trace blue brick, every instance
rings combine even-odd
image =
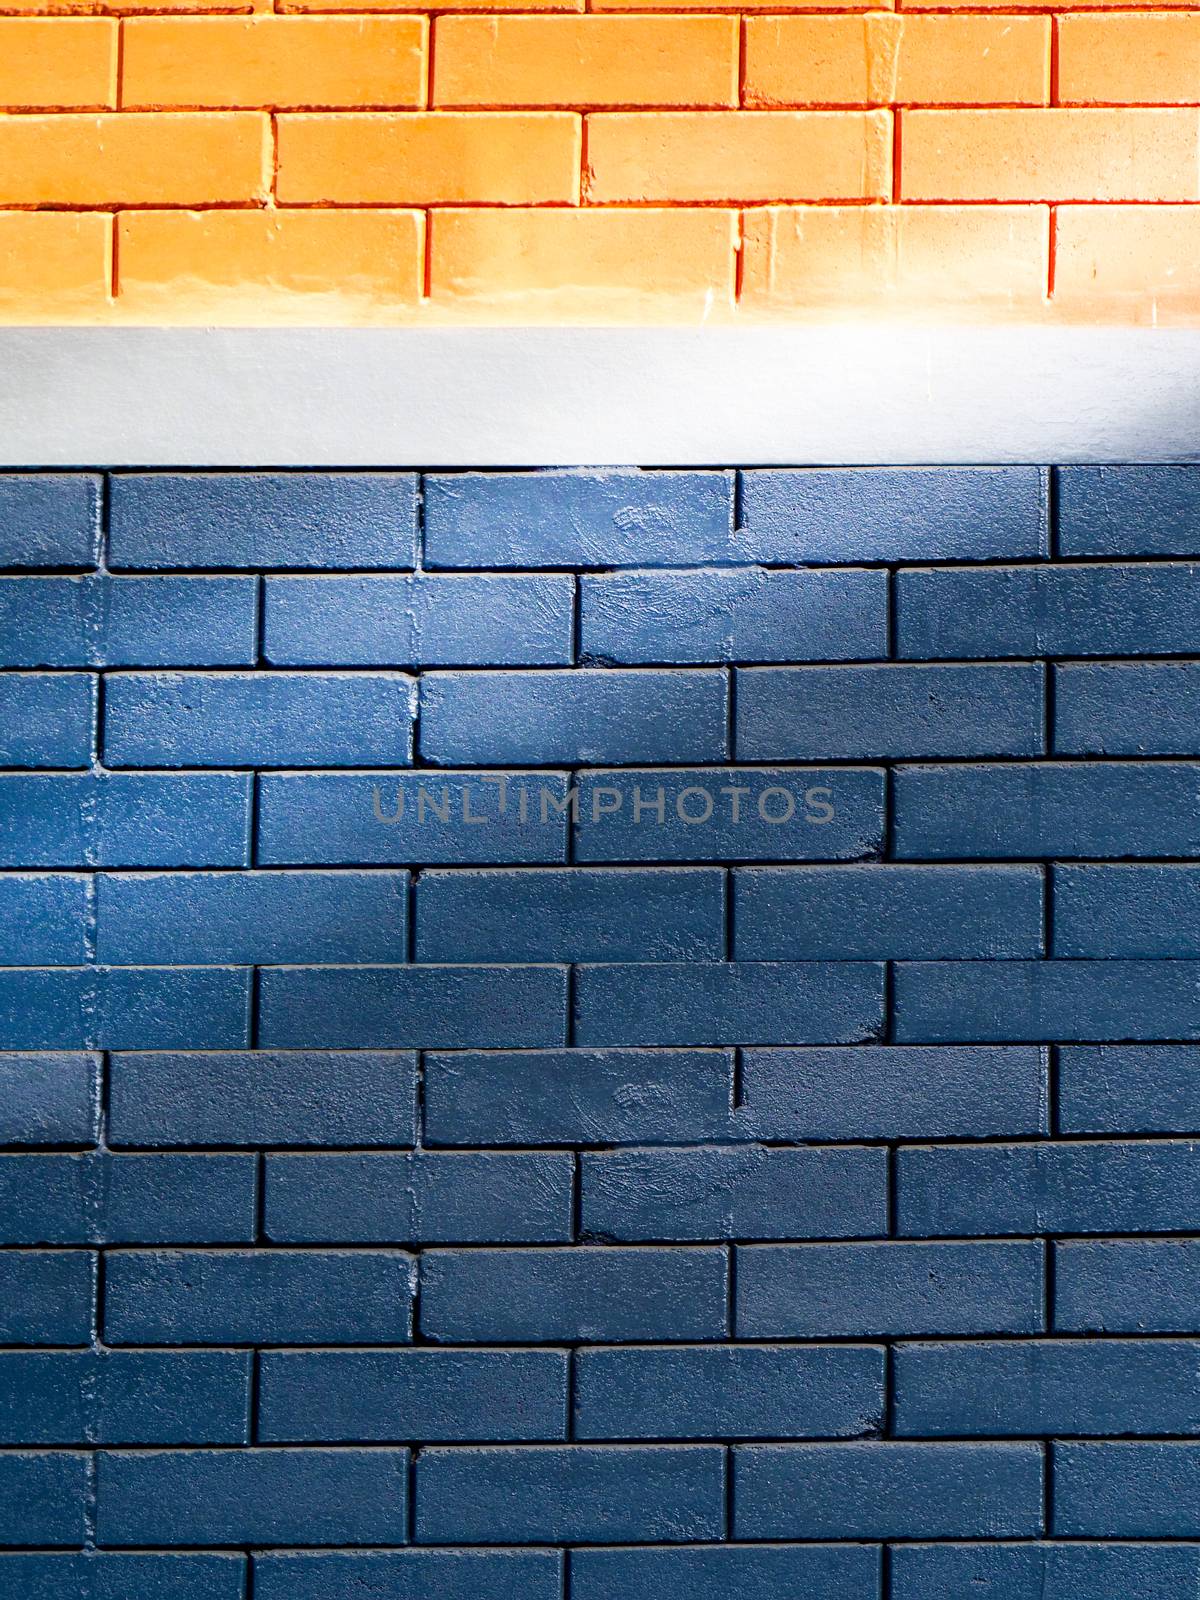
[[[1200,1201],[1200,1145],[1183,1142],[1147,1142],[913,1147],[898,1152],[897,1187],[900,1232],[911,1236],[1163,1232],[1192,1231]]]
[[[0,1354],[0,1442],[38,1445],[127,1444],[246,1444],[249,1438],[251,1355],[235,1352],[80,1351]]]
[[[0,775],[0,867],[128,867],[241,866],[249,862],[250,812],[253,777],[238,773],[101,773]]]
[[[334,1146],[407,1145],[414,1143],[416,1056],[406,1052],[254,1052],[114,1054],[111,1061],[108,1136],[112,1144],[142,1146],[330,1145]]]
[[[836,1043],[871,1039],[882,1024],[882,967],[865,963],[731,963],[613,964],[578,969],[575,1002],[576,1042],[583,1045],[687,1045]]]
[[[97,701],[97,680],[94,675],[79,673],[25,673],[9,672],[0,674],[0,765],[11,767],[81,768],[89,763],[94,742]]]
[[[737,670],[736,753],[738,760],[852,760],[1036,755],[1044,749],[1043,702],[1043,667],[1031,664],[967,665],[882,665],[862,666],[748,668]]]
[[[90,1551],[84,1554],[0,1555],[0,1591],[21,1596],[21,1600],[130,1600],[134,1595],[139,1600],[244,1600],[246,1559],[240,1554],[145,1554]]]
[[[730,1051],[617,1050],[433,1053],[426,1055],[424,1073],[425,1135],[430,1143],[450,1145],[512,1145],[605,1144],[706,1141],[728,1134],[732,1107],[733,1057]]]
[[[114,578],[101,574],[85,577],[0,578],[0,665],[64,667],[205,666],[254,665],[256,651],[257,583],[254,578]]]
[[[550,765],[583,762],[718,762],[728,755],[726,735],[728,687],[726,673],[715,670],[581,670],[522,671],[426,674],[421,681],[421,756],[433,765]]]
[[[743,1055],[738,1121],[762,1139],[834,1140],[1014,1136],[1047,1132],[1047,1051],[1033,1047],[861,1046],[786,1050],[748,1050]]]
[[[1059,1054],[1059,1122],[1064,1133],[1200,1133],[1200,1048],[1193,1046],[1078,1046],[1063,1048]]]
[[[414,1349],[380,1354],[353,1352],[265,1352],[261,1359],[260,1437],[264,1442],[391,1441],[410,1438],[425,1441],[546,1441],[566,1438],[568,1355],[564,1352],[536,1351],[505,1352]]]
[[[1053,1531],[1058,1536],[1114,1538],[1200,1538],[1200,1444],[1176,1442],[1111,1442],[1099,1443],[1062,1443],[1055,1446]]]
[[[656,1600],[664,1594],[687,1594],[693,1600],[726,1600],[733,1594],[740,1600],[778,1600],[785,1595],[804,1596],[804,1600],[879,1600],[879,1555],[868,1547],[799,1545],[750,1547],[712,1546],[692,1549],[578,1550],[570,1553],[572,1600]]]
[[[721,960],[725,945],[725,875],[723,870],[696,868],[577,868],[557,871],[537,870],[430,872],[422,874],[416,888],[415,959],[426,962],[569,962],[610,961],[643,962]]]
[[[1063,556],[1189,555],[1200,551],[1200,475],[1193,466],[1123,465],[1098,467],[1076,466],[1056,469],[1058,548]]]
[[[1053,883],[1054,955],[1066,957],[1146,957],[1169,958],[1200,956],[1200,867],[1173,865],[1116,865],[1083,867],[1063,866],[1054,868]]]
[[[853,1237],[886,1231],[886,1153],[880,1149],[832,1147],[787,1149],[759,1146],[708,1147],[691,1150],[635,1150],[582,1156],[582,1230],[592,1236],[623,1241]]]
[[[408,873],[400,872],[292,872],[209,874],[104,875],[97,884],[97,950],[100,961],[125,964],[290,963],[319,962],[364,963],[404,961],[407,954]]]
[[[733,874],[734,956],[743,961],[915,958],[931,959],[1034,956],[1042,953],[1042,877],[1037,867],[873,865],[746,868]]]
[[[1044,1328],[1042,1246],[1031,1243],[884,1243],[756,1246],[738,1249],[736,1329],[739,1337],[917,1337],[926,1335],[1028,1333]]]
[[[561,1553],[547,1550],[411,1550],[360,1552],[283,1552],[255,1557],[255,1594],[258,1600],[351,1600],[365,1592],[377,1600],[560,1600],[562,1592]]]
[[[577,1355],[573,1436],[582,1439],[656,1439],[855,1437],[880,1430],[884,1413],[884,1352],[880,1349],[840,1347],[804,1348],[773,1346],[730,1348],[696,1346],[672,1349],[584,1350]]]
[[[115,1344],[251,1344],[404,1343],[411,1337],[412,1258],[398,1252],[364,1251],[128,1251],[108,1256],[105,1337]]]
[[[1055,1328],[1060,1331],[1123,1334],[1150,1333],[1196,1333],[1196,1306],[1200,1301],[1200,1241],[1191,1238],[1070,1241],[1056,1245]],[[1182,1431],[1174,1425],[1165,1431]]]
[[[110,557],[113,567],[132,568],[409,568],[415,562],[417,531],[417,482],[414,475],[395,473],[252,473],[118,474],[111,479]]]
[[[1200,627],[1200,566],[1155,565],[916,570],[897,574],[897,620],[900,657],[919,660],[1048,656],[1163,655],[1191,653]]]
[[[84,1454],[46,1453],[0,1454],[0,1545],[43,1546],[82,1545],[85,1535],[88,1459]]]
[[[895,853],[900,857],[930,858],[1133,857],[1200,855],[1200,766],[1189,764],[1065,763],[899,768],[895,774]]]
[[[727,1259],[724,1249],[629,1249],[587,1246],[575,1249],[432,1251],[422,1257],[420,1328],[425,1337],[443,1342],[550,1343],[561,1341],[698,1340],[727,1337]]]
[[[895,1024],[898,1041],[1105,1041],[1200,1038],[1200,966],[1196,962],[1135,960],[1057,961],[1036,962],[986,962],[898,963],[895,969]]]
[[[721,1537],[724,1518],[724,1450],[714,1446],[540,1446],[518,1448],[428,1449],[417,1460],[415,1530],[419,1542],[520,1544],[558,1541],[611,1544],[634,1541],[680,1543]]]
[[[659,573],[649,571],[581,578],[581,651],[585,660],[631,665],[667,663],[838,661],[887,656],[887,574],[882,571],[786,571],[755,568]]]
[[[112,766],[357,766],[362,767],[408,765],[411,760],[415,693],[412,679],[400,673],[121,673],[108,677],[105,711],[105,759]]]
[[[101,479],[97,475],[47,473],[43,474],[0,474],[0,568],[91,567],[97,562],[100,542]]]
[[[559,773],[421,773],[356,774],[346,773],[263,773],[258,781],[259,805],[258,861],[263,864],[380,864],[559,863],[567,861],[567,777]]]
[[[323,1545],[404,1543],[407,1533],[407,1450],[270,1450],[236,1451],[174,1451],[102,1454],[98,1459],[98,1540],[107,1545]]]
[[[88,1251],[30,1251],[6,1250],[0,1253],[0,1342],[10,1345],[83,1345],[89,1342],[93,1325],[96,1278],[96,1256]]]
[[[1200,1587],[1200,1552],[1186,1547],[1030,1543],[945,1546],[900,1544],[892,1550],[891,1600],[1112,1600],[1116,1596],[1138,1596],[1140,1600],[1174,1600]]]
[[[468,576],[270,578],[265,581],[264,658],[275,665],[496,666],[569,665],[573,659],[573,579],[563,576],[473,574]]]
[[[78,1053],[0,1054],[0,1145],[93,1144],[98,1128],[100,1063],[96,1056]]]
[[[428,966],[379,968],[266,968],[260,975],[261,1045],[274,1047],[443,1048],[537,1047],[565,1042],[567,1000],[565,968],[498,966],[483,968]]]
[[[738,532],[753,558],[775,562],[967,560],[998,560],[1045,555],[1047,548],[1048,473],[1031,467],[934,468],[757,470],[741,473],[743,527]]]
[[[234,1242],[253,1237],[255,1201],[255,1157],[236,1155],[109,1155],[104,1152],[80,1155],[0,1155],[0,1243],[69,1245],[93,1243]]]
[[[432,567],[646,566],[746,560],[733,533],[733,474],[729,472],[643,472],[629,469],[584,472],[572,470],[529,473],[462,473],[425,476],[425,558]]]
[[[1200,742],[1200,662],[1140,662],[1057,666],[1054,747],[1057,753],[1084,755],[1192,755]]]
[[[881,853],[884,823],[884,773],[877,770],[726,767],[675,771],[660,769],[606,770],[580,773],[578,815],[575,830],[575,859],[582,861],[720,861],[854,859]]]
[[[86,876],[46,875],[0,875],[0,965],[48,965],[82,963],[89,959],[88,929],[91,917],[91,880]]]
[[[913,1444],[887,1441],[839,1443],[741,1446],[734,1449],[734,1537],[738,1539],[844,1539],[1016,1537],[1042,1532],[1042,1455],[1036,1444]]]
[[[236,1048],[248,1044],[250,969],[75,967],[7,969],[0,972],[0,1049],[13,1050],[185,1048]]]
[[[273,1241],[310,1242],[555,1242],[571,1238],[572,1158],[566,1153],[420,1153],[412,1154],[317,1155],[269,1156],[266,1163],[265,1231]]]

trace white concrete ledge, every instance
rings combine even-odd
[[[0,330],[0,466],[461,466],[773,464],[919,464],[1200,460],[1200,330],[857,326],[840,328],[670,329],[486,329],[482,330],[38,328]]]

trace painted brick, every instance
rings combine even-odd
[[[411,1438],[426,1441],[547,1441],[567,1438],[567,1354],[560,1351],[466,1351],[416,1349],[382,1354],[352,1352],[265,1352],[261,1360],[260,1438],[265,1442],[366,1441]]]
[[[1044,556],[1048,550],[1048,473],[1043,469],[1024,467],[997,468],[801,469],[754,470],[742,472],[741,538],[749,559],[779,562],[830,562],[957,560],[997,561]]]
[[[603,770],[578,774],[579,801],[574,843],[576,861],[629,860],[712,861],[842,859],[876,855],[882,851],[884,774],[877,770],[724,767],[720,768]]]
[[[1194,101],[1194,80],[1200,65],[1200,40],[1193,16],[1145,15],[1076,16],[1064,18],[1059,37],[1059,91],[1063,103],[1104,104],[1159,103],[1188,103]]]
[[[105,1544],[199,1545],[385,1544],[405,1541],[407,1530],[406,1480],[409,1454],[404,1450],[271,1450],[230,1452],[178,1451],[103,1454],[98,1461],[98,1539]]]
[[[10,321],[19,316],[60,323],[69,320],[92,320],[108,313],[112,225],[106,213],[57,211],[0,211],[0,309]],[[9,551],[10,531],[0,527],[0,556],[8,566],[38,566],[51,564],[37,559],[30,547]],[[90,564],[88,558],[71,564]]]
[[[237,1445],[249,1443],[251,1354],[232,1352],[132,1352],[90,1351],[0,1354],[0,1439],[5,1443],[48,1445],[193,1444]]]
[[[482,967],[424,967],[372,968],[266,968],[260,973],[261,1045],[282,1048],[332,1047],[337,1048],[520,1048],[564,1044],[567,1021],[566,969],[510,966]]]
[[[84,1345],[90,1341],[95,1298],[96,1257],[88,1251],[30,1251],[6,1250],[0,1253],[0,1340],[9,1345]]]
[[[80,767],[88,765],[95,737],[97,702],[97,679],[88,673],[5,673],[0,676],[0,764],[9,767]]]
[[[585,670],[569,672],[429,673],[421,680],[421,757],[436,765],[551,765],[581,762],[720,761],[726,756],[727,676],[720,671]]]
[[[648,1600],[665,1592],[686,1592],[696,1600],[722,1600],[734,1592],[743,1600],[774,1600],[790,1591],[805,1595],[807,1600],[879,1600],[879,1563],[876,1551],[864,1546],[777,1545],[752,1547],[714,1546],[693,1549],[577,1550],[571,1553],[571,1583],[574,1600]]]
[[[1200,1476],[1200,1447],[1188,1443],[1142,1442],[1070,1443],[1056,1445],[1054,1467],[1054,1533],[1066,1536],[1099,1535],[1105,1538],[1195,1537],[1200,1530],[1196,1491]]]
[[[884,1351],[843,1347],[803,1348],[760,1346],[740,1349],[697,1346],[671,1349],[583,1350],[577,1357],[574,1408],[575,1436],[582,1439],[643,1439],[852,1437],[880,1430],[884,1407]]]
[[[255,1591],[260,1600],[343,1600],[357,1588],[365,1586],[381,1600],[560,1600],[562,1554],[547,1550],[448,1550],[412,1549],[363,1552],[277,1552],[255,1556]]]
[[[132,867],[241,866],[249,863],[252,776],[236,773],[175,774],[90,772],[77,774],[0,775],[0,865],[7,867]]]
[[[111,1058],[107,1134],[113,1145],[155,1146],[410,1145],[415,1139],[416,1056],[409,1052],[324,1052],[299,1050],[280,1052],[115,1053]]]
[[[1069,1241],[1056,1245],[1055,1329],[1062,1332],[1135,1333],[1193,1333],[1195,1308],[1200,1291],[1200,1248],[1195,1240],[1175,1239]],[[1172,1424],[1165,1432],[1183,1431]]]
[[[724,1516],[724,1451],[713,1446],[591,1446],[424,1450],[417,1459],[415,1533],[420,1542],[436,1544],[458,1542],[507,1544],[556,1540],[591,1543],[620,1543],[628,1540],[675,1543],[720,1537]]]
[[[686,1150],[643,1150],[582,1156],[581,1230],[589,1236],[618,1241],[695,1240],[734,1238],[767,1239],[841,1237],[881,1233],[886,1229],[886,1158],[882,1149],[785,1149],[751,1146]]]
[[[1182,957],[1200,954],[1200,943],[1194,930],[1200,903],[1200,870],[1186,866],[1063,866],[1054,868],[1054,954],[1073,957]]]
[[[126,1251],[107,1257],[105,1338],[115,1344],[399,1344],[411,1337],[413,1278],[412,1258],[397,1252],[367,1251],[190,1251],[164,1252]]]
[[[1136,1593],[1145,1600],[1171,1600],[1200,1581],[1200,1552],[1180,1546],[1095,1545],[1027,1543],[943,1546],[917,1544],[897,1546],[892,1556],[891,1581],[894,1600],[1102,1600],[1110,1594]]]
[[[727,1335],[727,1255],[723,1249],[636,1249],[586,1246],[575,1249],[432,1251],[422,1256],[420,1326],[423,1336],[442,1342],[546,1343],[587,1340],[618,1341],[724,1339]]]
[[[571,1237],[572,1157],[567,1153],[508,1154],[482,1153],[267,1156],[264,1231],[273,1241],[328,1242],[409,1241],[423,1243],[498,1242],[527,1243],[563,1241]]]
[[[1079,1340],[905,1345],[895,1351],[895,1430],[900,1436],[1003,1437],[1059,1434],[1093,1436],[1200,1432],[1200,1363],[1196,1344],[1180,1340]]]
[[[6,1453],[0,1456],[0,1545],[33,1543],[42,1546],[80,1545],[85,1537],[85,1509],[87,1458],[83,1454],[51,1453]]]
[[[881,570],[788,571],[760,568],[716,569],[685,572],[632,572],[581,577],[581,651],[585,659],[629,665],[745,661],[759,662],[856,660],[887,656],[887,575]]]
[[[1130,306],[1134,296],[1152,295],[1163,311],[1190,303],[1196,292],[1196,226],[1199,219],[1194,205],[1155,204],[1114,207],[1062,206],[1055,211],[1055,300],[1068,309],[1085,301],[1096,308]],[[1157,513],[1146,522],[1117,536],[1119,544],[1153,542],[1161,520]],[[1179,536],[1188,548],[1195,548],[1182,529]]]
[[[888,1241],[870,1244],[752,1246],[738,1249],[736,1330],[739,1337],[913,1337],[941,1334],[1033,1333],[1044,1327],[1042,1246],[1031,1243],[907,1243]]]
[[[1056,960],[1052,962],[901,963],[895,967],[895,1037],[902,1042],[1178,1039],[1200,1036],[1200,994],[1194,962]]]
[[[83,875],[20,875],[0,875],[0,965],[48,965],[80,963],[89,960],[87,931],[91,916],[91,879]]]
[[[236,1242],[253,1238],[255,1203],[255,1157],[236,1155],[111,1155],[101,1152],[78,1155],[0,1155],[0,1197],[3,1201],[0,1241],[5,1244],[116,1244],[184,1242]]]
[[[1059,1051],[1059,1121],[1063,1133],[1200,1133],[1200,1050],[1191,1046],[1074,1046]]]
[[[249,1044],[250,969],[88,967],[0,969],[0,1050],[238,1048]]]
[[[738,1121],[762,1139],[818,1140],[962,1138],[1047,1133],[1047,1051],[1031,1047],[860,1046],[847,1049],[748,1050],[743,1053]]]
[[[739,760],[797,759],[801,760],[1036,755],[1044,750],[1043,667],[1031,664],[959,666],[885,664],[872,666],[750,668],[737,670],[736,753]]]
[[[1075,466],[1056,469],[1056,519],[1059,550],[1063,556],[1151,556],[1200,554],[1200,526],[1196,516],[1200,498],[1200,472],[1189,466],[1137,466],[1095,467]]]
[[[1031,867],[907,867],[888,864],[868,866],[740,869],[733,874],[734,956],[740,960],[879,959],[900,956],[936,959],[1034,956],[1042,953],[1042,882],[1039,870]]]
[[[105,708],[105,759],[113,766],[397,766],[411,762],[414,680],[400,673],[282,673],[164,674],[123,673],[108,677]]]
[[[1056,668],[1055,751],[1070,754],[1129,755],[1146,754],[1190,754],[1195,747],[1200,725],[1200,663],[1159,662],[1155,663],[1091,664]]]
[[[213,874],[102,875],[97,884],[97,950],[100,961],[139,964],[185,962],[194,964],[339,962],[366,963],[404,960],[407,954],[408,875],[403,872],[292,872]]]
[[[111,479],[110,557],[113,567],[411,568],[416,560],[417,482],[414,475],[399,473],[255,473],[117,474]]]
[[[725,945],[725,872],[700,868],[577,868],[560,870],[425,872],[415,887],[415,957],[418,961],[643,962],[721,960]]]
[[[900,1233],[914,1236],[1055,1233],[1166,1233],[1190,1230],[1200,1189],[1200,1146],[1185,1142],[1147,1141],[1137,1142],[911,1147],[898,1152],[897,1195]]]
[[[115,97],[118,23],[96,18],[71,19],[65,27],[61,19],[5,17],[0,24],[0,104],[7,110],[54,108],[104,108],[113,105]]]
[[[0,1555],[0,1585],[9,1585],[26,1600],[122,1600],[134,1593],[142,1600],[243,1600],[245,1579],[245,1558],[240,1554],[143,1554],[90,1551],[84,1554]]]
[[[951,1538],[1022,1536],[1042,1531],[1042,1453],[1034,1444],[910,1444],[885,1442],[739,1446],[734,1452],[734,1536],[739,1539],[814,1538],[879,1539],[902,1532],[904,1537]]]
[[[600,471],[553,470],[535,473],[466,473],[425,476],[425,553],[429,566],[454,568],[571,567],[630,567],[753,560],[754,555],[740,555],[733,529],[734,475],[730,472],[644,472],[625,469]]]
[[[268,578],[265,582],[264,658],[274,665],[424,665],[447,666],[498,665],[569,665],[573,659],[573,580],[565,575],[490,575],[395,577]]]
[[[582,1045],[688,1045],[842,1043],[870,1040],[882,1021],[882,968],[872,963],[707,963],[613,964],[579,968],[575,980],[575,1042]]]
[[[1064,763],[896,768],[894,777],[896,854],[901,857],[931,858],[1128,857],[1200,855],[1200,766],[1180,763],[1088,763]]]
[[[96,1056],[78,1053],[0,1054],[0,1145],[42,1144],[55,1145],[93,1143],[98,1130],[100,1063]]]
[[[98,475],[57,473],[21,474],[0,473],[0,566],[7,568],[94,567],[99,554],[101,481]]]
[[[636,1144],[654,1142],[698,1142],[728,1136],[732,1112],[733,1058],[731,1051],[575,1050],[556,1051],[429,1053],[424,1062],[425,1137],[429,1143],[455,1145]]]
[[[263,773],[258,780],[258,860],[263,864],[382,864],[559,863],[567,860],[568,778],[554,772],[422,772],[416,773]]]

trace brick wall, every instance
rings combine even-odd
[[[1115,1600],[1180,1600],[1200,1585],[1200,1253],[1200,932],[1200,668],[1200,468],[638,472],[0,476],[0,1222],[0,1594],[42,1600],[630,1600],[683,1586],[702,1600]]]
[[[0,318],[7,320],[199,320],[694,319],[959,305],[1086,317],[1193,318],[1200,307],[1200,13],[1187,9],[961,6],[918,0],[902,10],[739,4],[694,11],[686,1],[520,0],[486,15],[476,0],[428,15],[403,0],[311,0],[238,8],[221,0],[2,0],[0,46]]]

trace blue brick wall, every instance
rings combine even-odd
[[[54,1600],[644,1600],[675,1588],[713,1600],[1183,1600],[1200,1589],[1200,467],[581,471],[0,474],[0,1598]]]

